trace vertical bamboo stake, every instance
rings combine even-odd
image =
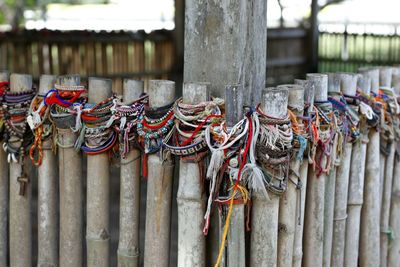
[[[344,261],[345,239],[347,208],[348,190],[350,170],[350,166],[353,144],[349,142],[345,138],[342,157],[339,167],[337,169],[335,192],[334,214],[333,223],[333,236],[331,249],[332,247],[331,266],[343,266]],[[345,95],[352,96],[356,95],[358,75],[349,73],[339,73],[341,91]]]
[[[231,266],[236,267],[245,266],[245,217],[244,204],[238,204],[233,206],[227,239],[227,249],[226,247],[227,259],[226,266]],[[244,88],[240,85],[227,85],[225,88],[225,113],[226,123],[228,127],[234,126],[237,122],[241,120],[243,116],[243,106]]]
[[[8,250],[8,233],[7,229],[8,219],[8,208],[9,200],[8,202],[9,192],[9,177],[7,157],[6,152],[2,148],[3,141],[1,142],[0,153],[0,266],[7,266]],[[0,73],[0,82],[9,80],[9,73],[6,71]]]
[[[87,160],[87,229],[86,233],[87,249],[87,263],[88,267],[109,266],[109,243],[110,239],[109,220],[109,187],[110,183],[109,164],[108,152],[96,155],[88,155]],[[88,99],[89,103],[98,103],[112,95],[112,80],[108,79],[89,77],[89,86]]]
[[[322,266],[323,262],[323,250],[324,208],[325,179],[328,179],[328,175],[323,174],[318,178],[313,168],[310,168],[308,175],[305,216],[304,233],[304,255],[303,262],[304,266]],[[315,91],[315,101],[327,101],[327,95],[328,79],[326,74],[307,74],[307,79],[314,85]],[[326,159],[322,159],[324,164]],[[319,156],[317,152],[317,157]]]
[[[123,267],[133,267],[139,265],[139,227],[140,195],[140,159],[141,153],[139,149],[131,149],[125,158],[121,158],[120,183],[120,211],[118,257],[118,266]],[[123,83],[123,99],[124,103],[128,104],[140,97],[144,90],[144,82],[135,80],[125,79]]]
[[[42,163],[38,168],[38,266],[58,266],[58,218],[57,214],[58,194],[57,181],[58,179],[56,163],[56,156],[52,148],[53,140],[50,139],[43,142],[43,158]],[[51,89],[52,89],[56,81],[56,76],[50,75],[43,75],[40,77],[39,94],[46,94]]]
[[[177,194],[178,210],[178,266],[182,267],[191,266],[205,266],[205,238],[202,231],[204,211],[205,209],[205,199],[202,190],[201,179],[198,164],[189,162],[181,161],[179,173],[179,185]],[[195,104],[206,101],[209,99],[208,85],[199,83],[184,83],[183,88],[183,103]]]
[[[360,266],[379,266],[380,254],[380,250],[377,244],[379,244],[380,232],[379,222],[380,220],[380,202],[379,198],[380,194],[380,172],[379,161],[380,149],[379,145],[380,141],[379,134],[375,129],[371,129],[369,133],[369,142],[367,148],[367,152],[364,187],[364,197],[361,218],[360,249],[359,254]],[[377,93],[379,89],[379,69],[360,69],[359,71],[371,79],[371,92]]]
[[[345,243],[344,266],[353,267],[358,266],[359,245],[360,235],[361,210],[363,202],[364,182],[365,169],[368,138],[368,133],[366,129],[361,129],[361,136],[359,141],[353,144],[350,168],[350,175],[348,188],[347,219],[346,224]],[[360,74],[358,81],[358,86],[366,95],[370,95],[371,83],[371,78]],[[366,125],[362,125],[361,127],[366,127]]]
[[[9,195],[10,199],[9,216],[10,216],[9,229],[10,237],[9,241],[10,253],[10,266],[30,266],[32,263],[32,238],[31,215],[31,209],[32,189],[29,182],[26,188],[26,191],[24,196],[19,195],[20,184],[17,180],[21,175],[22,163],[16,163],[12,162],[10,165]],[[32,87],[32,76],[23,74],[11,74],[10,81],[10,91],[15,92],[30,90]],[[27,164],[29,161],[29,157],[24,157],[25,171],[27,168]],[[32,175],[27,172],[28,178],[30,181],[32,179]]]
[[[394,233],[394,239],[390,243],[388,254],[388,266],[395,266],[399,264],[400,260],[400,160],[400,156],[396,151],[395,155],[394,166],[393,179],[392,192],[390,212],[390,225],[393,229],[392,230]],[[400,73],[395,73],[392,78],[392,84],[396,94],[399,95],[400,93]]]
[[[339,166],[341,162],[335,162],[336,154],[336,147],[333,147],[331,156],[333,161],[333,165],[331,169],[329,174],[325,180],[325,190],[324,217],[324,223],[323,246],[323,266],[329,267],[331,262],[332,249],[333,229],[334,210],[335,202],[335,190],[337,171],[337,166]],[[328,92],[335,93],[340,93],[340,82],[339,75],[335,73],[328,73]]]
[[[171,214],[171,203],[174,165],[172,159],[168,157],[164,162],[158,154],[148,155],[148,174],[146,219],[145,236],[144,266],[169,266],[170,224]],[[150,80],[148,85],[149,105],[154,108],[160,107],[168,104],[174,101],[175,95],[175,84],[173,81],[161,80]]]
[[[278,240],[278,230],[279,196],[273,193],[269,193],[270,200],[266,199],[262,193],[253,193],[252,214],[252,223],[250,259],[250,266],[277,266]],[[261,106],[264,112],[268,115],[277,118],[285,118],[287,115],[288,91],[287,89],[282,89],[268,88],[263,90]]]
[[[302,262],[303,254],[303,237],[304,223],[305,207],[307,183],[308,167],[309,163],[307,157],[305,157],[300,167],[300,179],[302,183],[300,202],[296,204],[300,206],[299,214],[295,215],[300,219],[296,225],[294,241],[293,256],[293,266],[300,267]],[[294,83],[304,87],[304,104],[308,106],[308,111],[312,111],[314,103],[314,86],[310,81],[304,80],[295,79]]]
[[[296,217],[297,207],[298,207],[297,202],[298,198],[302,194],[297,190],[301,190],[303,188],[297,188],[298,184],[294,184],[294,182],[298,183],[301,181],[300,172],[300,168],[303,161],[298,159],[295,153],[291,160],[290,167],[292,171],[288,183],[287,191],[281,196],[279,207],[279,221],[278,244],[278,266],[282,266],[288,267],[292,266],[293,260],[293,251],[295,232],[296,224],[300,218]],[[297,116],[303,116],[304,100],[304,87],[297,85],[282,85],[277,88],[287,89],[289,93],[288,100],[288,106],[294,108],[294,114]]]
[[[59,164],[59,173],[60,179],[59,183],[60,197],[60,249],[59,253],[60,259],[60,266],[71,266],[78,267],[83,265],[83,243],[82,239],[83,231],[83,206],[82,169],[82,157],[80,152],[76,152],[73,146],[77,136],[70,128],[65,129],[58,129],[58,141],[62,146],[58,145]],[[58,83],[61,85],[73,86],[80,85],[80,79],[79,75],[67,75],[58,77]]]
[[[383,172],[380,173],[384,175],[383,180],[381,184],[382,188],[381,189],[382,194],[381,197],[381,217],[380,224],[381,228],[380,241],[380,255],[381,257],[380,262],[381,266],[387,266],[388,247],[390,230],[389,225],[390,209],[392,189],[393,174],[395,151],[395,145],[394,141],[387,141],[392,143],[390,143],[390,150],[388,155],[384,155],[385,163]],[[382,87],[391,88],[392,82],[392,67],[384,67],[380,69],[380,86]]]

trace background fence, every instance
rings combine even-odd
[[[394,24],[384,24],[374,23],[370,25],[362,24],[355,24],[347,25],[331,24],[320,25],[319,54],[319,72],[333,72],[338,71],[357,72],[357,69],[362,66],[371,66],[394,65],[400,64],[400,37],[399,33],[400,25]]]

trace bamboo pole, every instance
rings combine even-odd
[[[399,264],[400,260],[400,156],[398,152],[396,152],[395,155],[394,165],[393,180],[391,201],[390,214],[390,225],[394,234],[394,239],[390,243],[388,254],[388,266],[393,267]],[[395,73],[392,77],[392,84],[396,94],[399,95],[400,93],[400,73]]]
[[[293,266],[300,267],[302,263],[303,253],[303,239],[304,221],[306,194],[307,184],[308,168],[309,164],[307,156],[303,161],[300,167],[300,179],[302,184],[302,188],[300,190],[300,196],[299,200],[297,200],[301,202],[296,204],[301,208],[296,215],[299,219],[296,224],[294,241],[293,256]],[[305,106],[308,106],[308,111],[312,111],[314,103],[314,85],[310,82],[306,80],[295,79],[294,83],[304,87],[304,102]]]
[[[331,156],[333,163],[333,165],[328,176],[325,180],[324,213],[324,222],[323,245],[323,266],[329,267],[331,263],[332,248],[333,230],[334,209],[335,205],[335,188],[336,184],[337,168],[341,163],[340,159],[337,159],[337,154],[336,147],[333,147]],[[328,77],[328,93],[340,93],[340,81],[338,73],[327,73]],[[334,137],[337,138],[337,136]]]
[[[140,195],[140,161],[141,153],[139,149],[131,149],[127,155],[121,159],[120,182],[120,210],[119,233],[118,256],[118,266],[123,267],[133,267],[139,265],[139,227]],[[125,79],[123,83],[123,100],[125,104],[128,104],[140,97],[144,90],[144,82],[130,79]]]
[[[164,160],[160,159],[160,155],[154,154],[148,156],[148,174],[146,220],[145,237],[144,266],[169,266],[169,260],[170,230],[171,208],[171,204],[174,164],[170,157]],[[164,80],[150,80],[148,85],[149,105],[154,108],[163,106],[174,101],[175,93],[175,82]]]
[[[6,152],[0,148],[0,266],[3,267],[7,266],[8,250],[8,233],[7,229],[8,221],[9,187],[8,189],[9,183],[9,177],[7,157]],[[6,70],[0,73],[0,82],[9,80],[9,74]],[[2,147],[3,142],[0,143],[1,147]]]
[[[348,190],[350,170],[350,166],[353,144],[345,139],[344,143],[342,158],[340,164],[337,169],[335,192],[334,214],[333,223],[333,235],[331,249],[332,247],[331,266],[343,266],[344,261],[345,239],[346,228],[347,208]],[[358,74],[349,73],[339,73],[341,92],[345,95],[352,96],[356,96]]]
[[[381,266],[387,266],[388,249],[389,241],[389,236],[391,232],[389,224],[390,214],[390,208],[392,191],[393,173],[394,166],[395,148],[395,144],[393,140],[388,140],[389,155],[384,155],[385,160],[384,171],[382,172],[384,176],[381,182],[382,189],[381,202],[381,217],[380,224],[381,228],[380,243],[380,255],[381,257],[380,262]],[[380,69],[380,86],[382,87],[391,88],[392,82],[392,67],[384,67]]]
[[[109,190],[110,184],[109,161],[108,152],[96,155],[88,155],[87,160],[87,229],[86,233],[87,251],[87,267],[109,266],[109,244],[110,240],[109,217],[109,204],[110,192]],[[112,80],[108,79],[89,77],[89,86],[88,99],[89,103],[97,103],[106,99],[112,95]]]
[[[269,194],[269,200],[261,193],[253,192],[252,215],[252,223],[250,259],[250,266],[277,266],[278,242],[278,227],[279,205],[279,196],[272,193]],[[288,90],[286,89],[267,88],[263,90],[262,95],[261,107],[266,114],[275,118],[285,118],[287,115]]]
[[[9,226],[9,232],[10,266],[30,266],[32,263],[32,240],[31,209],[32,189],[29,183],[29,181],[32,177],[31,173],[27,172],[27,165],[29,162],[29,157],[24,157],[24,162],[15,163],[11,162],[9,166],[10,170],[9,191],[10,203],[9,212],[10,219]],[[10,79],[10,91],[17,92],[31,90],[32,86],[32,76],[24,74],[11,74]],[[23,170],[28,179],[28,184],[25,185],[25,195],[23,196],[19,195],[21,185],[18,180]],[[24,170],[22,169],[24,164]]]
[[[179,185],[177,194],[178,212],[178,266],[184,267],[197,266],[205,266],[205,238],[202,231],[202,227],[204,222],[203,218],[205,209],[205,197],[202,191],[201,177],[200,176],[199,167],[197,163],[181,161],[179,172]],[[208,85],[199,83],[184,83],[183,88],[183,103],[195,104],[206,101],[209,99]]]
[[[49,139],[43,142],[43,157],[42,164],[38,168],[38,266],[58,266],[58,220],[57,216],[58,210],[58,182],[56,160],[56,156],[53,150],[53,140]],[[39,94],[45,94],[52,89],[56,81],[56,76],[50,75],[43,75],[40,77],[39,90]]]
[[[369,142],[367,148],[367,152],[364,187],[364,197],[361,215],[361,221],[360,244],[359,257],[361,266],[379,266],[380,254],[380,250],[377,244],[379,244],[380,230],[379,224],[380,216],[380,202],[379,198],[380,194],[380,177],[379,156],[380,147],[379,132],[374,129],[370,129],[369,136]],[[371,92],[377,93],[379,89],[379,69],[359,69],[360,72],[371,79]]]
[[[59,253],[60,259],[60,266],[71,266],[78,267],[83,265],[83,243],[82,239],[83,231],[83,210],[82,165],[82,157],[80,152],[76,152],[73,146],[77,136],[70,128],[64,129],[57,129],[58,133],[57,141],[61,145],[58,145],[59,165],[59,170],[60,210],[60,249]],[[58,84],[62,85],[71,86],[80,85],[80,79],[79,75],[67,75],[58,77]]]
[[[361,136],[359,141],[353,144],[350,168],[350,175],[348,188],[347,215],[345,239],[344,266],[353,267],[358,267],[358,262],[359,248],[360,232],[361,210],[363,201],[365,166],[368,138],[368,131],[365,127],[367,125],[361,125],[360,132]],[[359,75],[358,86],[366,95],[370,95],[371,83],[371,79],[368,77],[363,75]]]
[[[278,266],[282,266],[288,267],[292,266],[293,260],[293,252],[296,224],[300,218],[296,217],[297,207],[297,201],[301,194],[299,191],[302,187],[300,172],[300,168],[302,164],[302,159],[299,160],[295,152],[290,164],[291,173],[289,178],[287,190],[281,198],[279,205],[279,221],[278,244]],[[288,100],[288,106],[293,108],[293,111],[296,116],[302,116],[304,107],[304,87],[297,85],[282,85],[277,88],[287,89],[289,93]],[[299,123],[303,123],[300,120]]]
[[[232,209],[227,240],[227,246],[225,251],[227,260],[226,261],[226,266],[231,266],[235,267],[245,266],[245,210],[244,204],[235,204]],[[225,88],[225,117],[227,126],[232,127],[243,118],[243,108],[244,88],[240,85],[227,85]],[[226,224],[222,221],[222,225]],[[224,230],[220,231],[224,233]]]
[[[316,176],[315,170],[311,168],[308,173],[306,204],[305,214],[304,235],[304,255],[303,262],[304,266],[322,266],[323,262],[323,237],[324,221],[323,217],[324,213],[324,203],[325,183],[325,179],[328,179],[326,174],[323,174],[319,177]],[[314,86],[315,90],[314,101],[327,101],[327,93],[328,79],[326,74],[307,74],[307,78]],[[327,160],[324,157],[322,164]],[[317,157],[319,156],[317,152]]]

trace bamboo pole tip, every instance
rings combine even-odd
[[[304,94],[305,90],[303,86],[294,84],[286,84],[284,85],[280,85],[276,88],[280,89],[280,88],[289,90],[288,91],[288,106],[294,108],[294,109],[298,108],[302,109],[304,106]]]
[[[352,96],[356,95],[357,87],[357,85],[359,74],[351,73],[346,73],[342,72],[344,73],[338,73],[338,74],[340,81],[340,88],[343,94]]]
[[[185,82],[183,85],[183,102],[189,104],[194,104],[202,102],[207,101],[209,100],[210,88],[210,83],[202,82]]]
[[[337,73],[326,73],[328,76],[328,92],[340,92],[340,80],[339,76],[341,76]]]
[[[391,85],[392,81],[391,82],[392,77],[393,67],[387,66],[381,66],[383,67],[379,67],[379,85],[382,87],[389,87],[390,89]]]
[[[30,90],[32,89],[32,76],[27,74],[17,74],[13,73],[15,74],[11,74],[10,79],[10,90],[14,92],[18,92]]]
[[[40,76],[39,87],[39,93],[44,94],[46,93],[53,88],[55,83],[56,83],[57,77],[53,75],[42,75]]]
[[[109,98],[112,94],[112,80],[110,79],[94,77],[89,77],[88,82],[89,86],[88,91],[88,101],[94,103],[100,102],[105,99]]]
[[[262,95],[261,106],[264,112],[268,115],[277,118],[285,118],[287,115],[287,111],[289,91],[285,88],[281,88],[269,87],[271,88],[266,88],[262,91]]]
[[[243,85],[239,84],[233,84],[231,85],[226,85],[225,90],[225,116],[226,122],[228,126],[232,126],[242,119],[243,115],[243,99],[244,89]]]
[[[392,85],[394,89],[394,91],[396,94],[400,94],[400,73],[398,74],[396,74],[392,76]]]
[[[123,97],[124,103],[128,104],[129,103],[135,100],[140,98],[141,95],[144,91],[144,81],[131,79],[124,79],[123,84]]]
[[[370,78],[371,86],[370,91],[376,93],[378,93],[379,89],[379,75],[380,73],[378,68],[374,67],[366,67],[362,68],[359,68],[359,73],[360,73]]]
[[[147,92],[149,96],[149,104],[150,106],[155,108],[163,106],[168,104],[174,101],[175,97],[175,83],[174,81],[166,80],[149,80],[148,84],[148,88]]]
[[[327,97],[328,87],[328,75],[326,74],[312,73],[308,73],[306,76],[307,78],[312,84],[314,88],[314,100],[317,101],[327,101],[328,95]]]
[[[0,71],[0,81],[8,81],[9,79],[9,72],[6,70],[2,71]]]
[[[80,79],[80,75],[76,74],[73,74],[69,75],[63,75],[58,77],[57,82],[59,85],[68,86],[75,86],[80,85],[81,81]]]
[[[359,74],[358,78],[357,85],[362,91],[364,93],[368,95],[370,94],[371,88],[371,78],[369,76],[361,74]]]

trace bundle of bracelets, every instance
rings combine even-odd
[[[286,191],[289,174],[289,166],[291,157],[293,136],[291,121],[288,116],[282,119],[269,116],[258,106],[257,111],[260,121],[260,135],[257,141],[257,159],[263,167],[266,179],[266,186],[269,191],[275,194],[280,195]]]
[[[86,103],[82,109],[78,108],[76,116],[78,121],[80,116],[81,121],[81,125],[78,123],[74,129],[80,129],[79,136],[75,143],[75,149],[80,149],[85,153],[89,155],[94,155],[106,152],[113,148],[116,143],[118,136],[115,128],[110,126],[113,124],[108,125],[112,114],[111,109],[114,105],[115,95],[96,104],[92,104]]]
[[[0,82],[0,142],[3,138],[4,122],[3,99],[6,91],[8,91],[9,83],[7,82]]]
[[[136,100],[129,104],[122,104],[116,97],[113,101],[113,107],[110,108],[112,115],[106,125],[107,128],[111,127],[113,124],[115,129],[119,135],[119,146],[120,156],[124,159],[132,148],[140,148],[137,138],[137,125],[139,120],[139,116],[143,113],[144,108],[148,103],[148,94],[142,94],[139,99]]]
[[[247,204],[249,200],[249,194],[244,183],[253,184],[263,184],[264,178],[261,170],[259,170],[255,162],[255,145],[256,139],[253,135],[258,135],[258,127],[254,121],[256,116],[255,112],[251,111],[246,114],[246,117],[231,127],[227,127],[224,121],[210,124],[206,129],[205,133],[205,137],[211,156],[206,176],[210,181],[210,187],[206,213],[204,217],[205,223],[202,233],[207,234],[210,221],[210,216],[213,202],[217,203],[224,220],[225,219],[224,231],[216,265],[217,267],[221,260],[225,245],[225,241],[228,233],[230,220],[234,204]],[[250,181],[251,178],[262,182],[258,182]],[[227,211],[227,204],[229,207]]]
[[[30,131],[27,131],[27,124],[26,117],[27,117],[31,101],[35,94],[35,90],[31,89],[20,92],[14,92],[6,91],[3,98],[3,106],[2,106],[4,114],[5,127],[3,149],[8,155],[7,159],[9,163],[12,162],[21,164],[21,174],[18,178],[18,182],[20,183],[20,195],[25,196],[26,186],[29,181],[24,171],[24,158],[26,151],[32,142],[32,135]]]
[[[332,126],[335,118],[333,112],[331,103],[328,100],[323,102],[314,102],[315,115],[315,119],[316,135],[318,136],[313,157],[313,167],[317,172],[317,177],[323,174],[327,174],[330,172],[331,162],[332,142],[334,138],[335,130]]]
[[[84,86],[64,86],[55,84],[55,89],[49,91],[44,99],[45,104],[49,106],[50,112],[50,118],[54,125],[56,130],[53,134],[56,145],[65,148],[70,148],[75,147],[73,143],[69,144],[65,144],[60,142],[59,137],[59,132],[68,132],[72,130],[76,132],[80,131],[81,125],[81,117],[82,109],[83,105],[87,102],[87,92]]]
[[[174,107],[175,121],[175,127],[166,137],[163,142],[163,146],[164,150],[168,151],[172,154],[181,157],[182,161],[198,163],[201,182],[202,186],[203,184],[205,176],[205,164],[204,160],[208,153],[207,144],[204,135],[204,129],[210,124],[216,123],[222,119],[223,117],[221,110],[224,104],[223,100],[219,98],[216,98],[211,101],[201,102],[202,103],[192,105],[183,103],[182,99],[178,99]]]

